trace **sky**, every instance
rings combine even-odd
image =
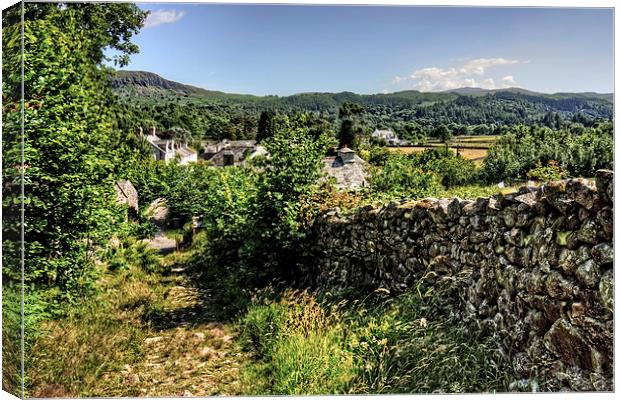
[[[141,49],[124,69],[154,72],[168,79],[212,90],[260,95],[289,95],[302,92],[331,92],[350,91],[362,94],[385,93],[405,90],[438,91],[466,87],[498,88],[519,87],[546,93],[563,92],[613,92],[613,9],[574,8],[513,8],[357,6],[231,5],[219,4],[139,3],[140,8],[151,11],[144,27],[133,40]]]

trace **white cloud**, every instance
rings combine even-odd
[[[177,12],[176,10],[165,10],[161,9],[159,10],[150,12],[144,24],[144,28],[149,28],[164,24],[169,24],[177,22],[185,15],[184,11]]]
[[[522,63],[523,61],[501,58],[480,58],[467,61],[460,65],[448,68],[429,67],[416,70],[407,77],[396,76],[391,83],[395,85],[405,81],[411,81],[413,89],[424,91],[437,91],[450,90],[465,87],[479,87],[487,89],[496,89],[500,87],[507,87],[517,85],[512,75],[505,76],[501,81],[501,86],[497,86],[493,78],[486,76],[488,69],[498,66]]]
[[[512,75],[510,75],[502,78],[502,86],[507,88],[508,87],[513,87],[517,85],[517,84]]]

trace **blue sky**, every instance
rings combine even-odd
[[[467,86],[494,88],[516,86],[543,92],[580,91],[613,92],[613,11],[609,9],[531,8],[480,8],[436,7],[214,5],[207,4],[140,3],[140,7],[152,12],[145,27],[133,40],[142,49],[125,69],[152,71],[169,79],[209,89],[237,93],[286,95],[310,91],[372,93],[391,92],[409,89],[435,91]]]

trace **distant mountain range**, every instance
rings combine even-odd
[[[348,99],[352,97],[392,98],[414,97],[418,99],[426,97],[430,100],[447,99],[452,97],[444,95],[456,94],[463,96],[480,96],[501,93],[509,93],[527,96],[541,97],[558,100],[572,98],[605,100],[613,103],[613,93],[580,92],[574,93],[567,92],[547,94],[516,87],[501,89],[486,89],[474,87],[466,87],[438,92],[422,92],[414,90],[409,90],[383,94],[362,95],[349,92],[330,93],[318,92],[307,92],[286,96],[259,96],[243,94],[234,94],[210,90],[169,80],[151,72],[143,71],[129,71],[121,70],[116,72],[113,81],[113,87],[118,90],[125,88],[132,87],[139,93],[146,94],[153,92],[169,91],[184,95],[209,98],[236,98],[245,100],[264,98],[300,98],[319,95],[331,97],[335,99],[344,98]]]
[[[576,97],[583,98],[593,98],[606,100],[613,103],[613,93],[582,92],[563,92],[548,94],[529,90],[517,87],[513,87],[498,89],[486,89],[474,87],[464,87],[461,88],[443,91],[446,93],[455,93],[461,95],[482,95],[503,92],[507,92],[531,96],[543,96],[555,99]]]
[[[345,102],[353,102],[363,105],[366,111],[365,116],[370,126],[396,126],[401,122],[414,121],[428,128],[443,124],[454,124],[471,126],[484,125],[549,124],[557,119],[556,113],[562,119],[589,124],[598,119],[608,119],[613,117],[613,94],[587,93],[564,93],[544,94],[520,88],[489,90],[477,88],[463,88],[441,92],[423,92],[411,90],[385,94],[358,94],[350,92],[326,93],[301,93],[288,96],[259,96],[243,94],[233,94],[210,90],[168,80],[154,73],[141,71],[119,71],[114,74],[112,84],[126,110],[143,119],[151,118],[164,126],[182,126],[193,132],[199,132],[211,125],[220,126],[223,120],[236,122],[246,132],[254,122],[239,122],[243,120],[257,120],[261,112],[269,110],[287,114],[294,114],[307,111],[325,113],[334,124],[338,117],[338,109]],[[217,121],[211,121],[216,116],[223,118]]]

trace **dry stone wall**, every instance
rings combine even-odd
[[[445,301],[450,303],[454,320],[464,324],[473,334],[496,336],[499,348],[513,368],[513,374],[527,391],[537,386],[543,390],[613,390],[613,171],[600,170],[595,180],[574,179],[550,183],[538,188],[521,188],[517,193],[473,200],[449,199],[426,199],[421,201],[392,203],[379,208],[366,207],[351,215],[342,215],[334,209],[317,219],[314,225],[315,284],[325,288],[353,287],[371,289],[383,287],[395,292],[406,290],[421,282],[432,286],[448,280],[457,287]]]

